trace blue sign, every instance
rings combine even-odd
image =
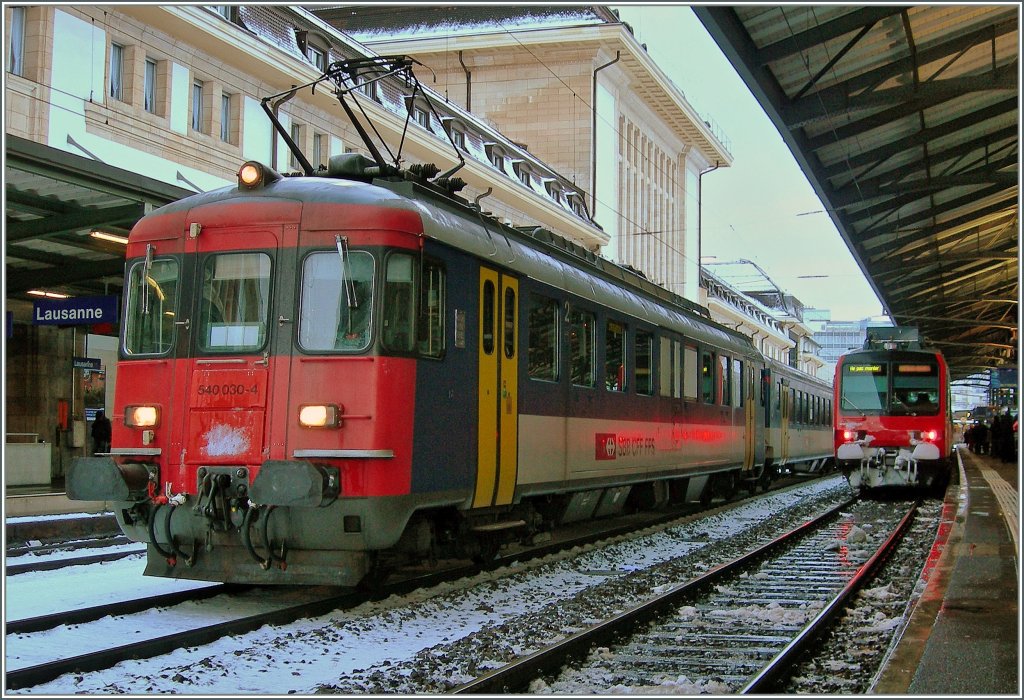
[[[96,370],[101,370],[101,358],[73,357],[73,368]]]
[[[34,301],[33,325],[89,325],[101,323],[115,323],[117,318],[118,296],[102,296],[80,297],[65,299],[43,299]]]

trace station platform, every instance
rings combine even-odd
[[[927,581],[900,640],[875,683],[872,693],[890,695],[1009,695],[1021,698],[1020,659],[1020,633],[1019,462],[1004,463],[997,457],[975,454],[962,444],[958,446],[959,481],[948,490],[940,533],[925,570]]]
[[[1020,601],[1019,462],[1005,463],[994,457],[970,452],[961,444],[958,448],[958,476],[948,490],[940,533],[925,568],[926,584],[920,592],[908,624],[875,681],[870,693],[889,695],[1008,695],[1021,698],[1020,659]],[[14,534],[10,518],[80,513],[83,523],[93,514],[109,513],[105,520],[113,521],[109,504],[69,501],[63,492],[63,482],[45,486],[8,489],[4,500],[8,539]]]

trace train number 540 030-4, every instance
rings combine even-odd
[[[233,396],[249,394],[259,394],[258,386],[255,384],[248,386],[244,384],[227,383],[223,384],[199,384],[197,391],[199,395],[222,396]]]

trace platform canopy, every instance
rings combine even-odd
[[[95,232],[126,238],[131,227],[147,211],[181,198],[193,192],[106,164],[101,161],[54,148],[12,135],[7,134],[4,167],[6,209],[5,244],[6,291],[8,298],[27,298],[27,291],[34,290],[79,296],[94,294],[120,294],[125,260],[125,245],[111,238],[99,238],[91,235]]]
[[[1019,279],[1019,8],[1018,4],[893,6],[889,5],[755,5],[696,7],[694,11],[777,126],[891,318],[899,325],[917,326],[924,337],[945,352],[955,378],[1017,364]]]

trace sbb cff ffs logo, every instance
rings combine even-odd
[[[616,443],[616,434],[598,433],[595,437],[595,459],[599,461],[616,459],[616,454],[617,450]]]

